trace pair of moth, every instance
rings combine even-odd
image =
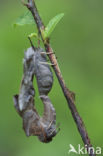
[[[23,68],[24,66],[23,74],[23,78],[21,84],[20,92],[19,95],[15,95],[14,98],[14,105],[17,111],[22,118],[23,120],[23,128],[27,136],[29,136],[33,135],[38,137],[41,142],[43,142],[47,143],[51,141],[52,141],[52,139],[57,133],[59,129],[57,131],[56,128],[57,128],[56,123],[56,113],[55,109],[52,104],[48,96],[48,94],[50,91],[52,87],[53,83],[53,75],[51,70],[49,64],[47,64],[47,59],[46,54],[42,48],[36,48],[33,46],[29,48],[28,48],[25,54],[23,62]],[[44,113],[42,117],[39,115],[35,107],[35,98],[34,100],[35,94],[35,90],[33,86],[33,81],[34,75],[36,78],[40,97],[44,105]]]

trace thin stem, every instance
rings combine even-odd
[[[24,5],[28,6],[27,7],[31,12],[33,16],[36,23],[37,27],[42,39],[47,53],[49,52],[52,54],[48,55],[48,56],[52,64],[54,64],[54,66],[52,66],[58,79],[60,85],[62,89],[64,95],[67,101],[67,102],[72,114],[72,116],[75,122],[79,132],[82,138],[84,145],[88,146],[87,147],[87,151],[88,151],[90,156],[95,156],[95,154],[93,152],[92,147],[90,151],[89,150],[90,146],[91,147],[93,146],[91,145],[89,137],[82,119],[79,114],[75,105],[74,98],[74,93],[72,92],[67,88],[63,78],[60,70],[58,64],[57,60],[52,48],[51,48],[50,44],[49,39],[44,39],[43,36],[43,32],[45,29],[45,27],[40,17],[34,1],[35,0],[28,0],[28,3]]]

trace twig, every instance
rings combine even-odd
[[[87,151],[88,151],[90,156],[95,156],[94,152],[93,154],[92,146],[90,142],[90,140],[84,124],[81,117],[80,116],[75,105],[74,98],[74,93],[72,92],[67,88],[61,73],[59,68],[57,60],[52,48],[51,48],[50,44],[49,39],[44,39],[43,36],[43,32],[45,29],[45,27],[40,17],[34,1],[35,0],[28,0],[28,3],[24,5],[28,6],[27,7],[31,12],[33,16],[37,26],[38,30],[41,35],[41,37],[43,41],[46,51],[46,52],[50,52],[51,53],[52,51],[52,54],[48,56],[52,64],[55,64],[55,66],[52,66],[58,79],[63,92],[66,99],[69,107],[71,111],[72,115],[73,118],[75,122],[79,132],[85,145],[87,146]]]

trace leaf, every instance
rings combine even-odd
[[[32,15],[31,12],[27,11],[27,12],[23,14],[23,15],[19,17],[13,25],[15,26],[13,27],[19,26],[23,26],[27,24],[34,24],[34,20]]]
[[[64,15],[64,13],[60,13],[62,14],[59,14],[49,21],[48,25],[46,27],[44,32],[44,36],[45,38],[49,37],[52,32],[55,28],[56,26],[62,18]]]
[[[33,38],[34,37],[38,38],[38,37],[37,33],[30,33],[32,34],[28,35],[28,37]]]
[[[33,37],[38,39],[38,40],[42,41],[39,37],[37,33],[32,33],[28,35],[29,38],[33,38]]]

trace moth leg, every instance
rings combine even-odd
[[[56,66],[58,64],[54,64],[47,62],[39,62],[42,64],[46,64],[52,66]]]
[[[41,52],[41,54],[52,55],[50,54],[55,54],[55,52]],[[58,59],[58,57],[55,58]]]
[[[56,66],[58,64],[49,64],[52,66]]]
[[[53,133],[54,131],[55,133],[56,129],[52,129],[54,130],[49,134],[51,136]]]
[[[51,126],[53,122],[53,119],[48,126],[47,130],[48,129],[51,127]]]
[[[54,54],[54,52],[41,52],[41,54],[46,54],[47,55]]]
[[[53,119],[48,126],[49,127],[47,128],[48,130],[54,121]],[[57,128],[59,128],[60,124],[58,123],[56,127]]]
[[[50,63],[51,66],[56,66],[58,64],[54,63],[55,64]]]
[[[60,128],[58,128],[57,132],[56,129],[57,127],[54,129],[53,130],[50,134],[50,135],[54,134],[52,133],[56,131],[56,134],[58,134],[60,130]]]
[[[60,130],[59,125],[60,127],[60,123],[59,122],[54,130],[53,128],[53,131],[49,134],[52,135],[55,130],[56,132],[57,127],[58,129],[56,133],[57,134]],[[49,129],[51,126],[53,122],[54,121],[51,121],[47,129]]]
[[[58,129],[57,131],[56,134],[60,131],[60,126],[59,128],[60,124],[59,122],[56,126],[56,128],[49,134],[52,135],[55,130],[56,132],[57,127]],[[53,120],[52,122],[50,124],[52,124]],[[50,126],[51,126],[52,125],[50,125]],[[48,128],[49,130],[49,127]]]

